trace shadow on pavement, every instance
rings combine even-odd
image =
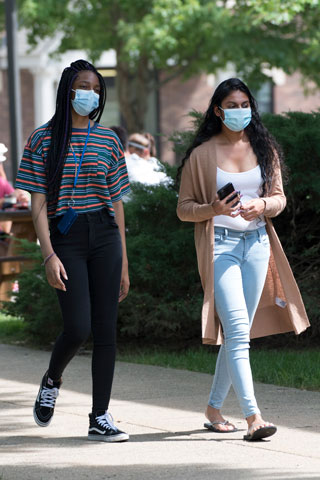
[[[17,447],[19,447],[19,453],[26,451],[30,452],[34,449],[45,449],[49,447],[54,447],[69,448],[83,446],[87,448],[91,445],[102,445],[102,442],[93,442],[88,444],[87,436],[64,436],[60,437],[54,436],[50,436],[48,431],[48,436],[44,435],[11,435],[7,437],[2,437],[2,445],[5,446],[5,451],[8,453],[17,451]],[[243,434],[239,431],[236,436],[230,436],[212,437],[206,430],[198,430],[166,432],[134,434],[130,434],[130,443],[139,442],[137,443],[152,442],[160,442],[164,440],[168,442],[185,442],[189,440],[193,442],[197,441],[222,442],[242,442]],[[23,430],[23,424],[16,423],[16,430]],[[271,442],[267,439],[258,442],[262,444]],[[208,433],[206,437],[204,435]]]
[[[111,405],[116,405],[118,400],[132,403],[132,412],[135,404],[173,409],[188,413],[200,413],[204,412],[212,380],[212,376],[205,374],[159,367],[118,362],[116,366]],[[264,417],[275,424],[315,432],[320,432],[320,393],[262,384],[255,384],[256,396]],[[49,362],[50,352],[0,344],[1,370],[0,376],[4,379],[34,385],[34,399],[38,391],[38,385]],[[91,358],[86,356],[76,356],[67,367],[64,376],[64,382],[59,401],[63,401],[63,388],[82,394],[91,395]],[[242,418],[238,403],[232,390],[230,392],[224,406],[224,412],[234,418]],[[10,392],[10,397],[15,396],[15,408],[26,406],[29,398],[25,396],[23,391]],[[1,394],[2,398],[4,402],[7,394]]]
[[[141,478],[149,480],[155,480],[159,479],[164,480],[181,480],[186,478],[186,465],[173,464],[173,465],[164,464],[156,465],[140,465],[131,464],[124,466],[114,466],[110,465],[100,466],[79,466],[52,468],[45,468],[34,465],[30,465],[26,468],[7,466],[0,466],[0,476],[1,480],[41,480],[51,478],[69,480],[89,479],[92,480],[123,479],[127,480]],[[216,465],[201,463],[187,465],[187,472],[188,478],[196,478],[200,480],[213,480],[221,478],[225,480],[245,480],[258,478],[262,480],[288,480],[292,479],[299,480],[314,480],[320,477],[315,474],[305,474],[294,469],[285,471],[280,473],[276,473],[271,469],[254,469],[238,468],[236,469],[226,468],[218,464]]]

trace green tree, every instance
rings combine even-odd
[[[147,105],[147,93],[152,89],[157,89],[172,78],[181,75],[185,78],[203,72],[213,73],[231,63],[235,66],[236,71],[254,87],[265,79],[263,72],[266,68],[279,67],[289,74],[299,69],[306,79],[311,79],[320,84],[318,73],[320,66],[320,35],[318,27],[320,19],[320,9],[318,0],[219,0],[79,0],[75,1],[37,0],[18,0],[21,25],[27,28],[31,45],[48,36],[61,35],[60,52],[76,48],[85,49],[94,62],[104,50],[115,49],[117,56],[117,88],[119,102],[130,131],[143,128],[143,121]]]

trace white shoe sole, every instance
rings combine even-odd
[[[108,443],[117,442],[124,442],[128,440],[129,440],[129,435],[125,433],[122,433],[117,435],[111,436],[107,436],[96,434],[88,434],[88,440],[95,441],[110,442]]]
[[[49,426],[50,422],[51,424],[52,416],[50,419],[47,423],[44,423],[39,420],[36,414],[35,409],[34,407],[33,412],[33,416],[35,421],[37,425],[41,427],[45,427]]]

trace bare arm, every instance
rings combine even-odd
[[[130,283],[129,279],[128,266],[128,262],[126,245],[125,230],[125,221],[123,205],[122,200],[112,203],[115,211],[115,220],[118,225],[120,233],[122,245],[122,271],[120,288],[119,303],[128,295]]]
[[[35,230],[40,243],[41,251],[44,259],[52,253],[54,252],[50,238],[47,213],[47,206],[46,197],[44,194],[33,192],[31,196],[31,202],[32,216]],[[67,281],[67,276],[63,265],[56,254],[49,259],[45,266],[48,283],[53,287],[65,291],[66,287],[61,278],[62,275]]]
[[[0,163],[0,177],[3,177],[6,181],[7,179],[7,178],[3,165],[3,163]]]

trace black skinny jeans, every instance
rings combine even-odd
[[[81,346],[87,339],[91,330],[93,337],[92,372],[93,394],[92,412],[108,409],[111,392],[114,371],[116,344],[116,325],[122,265],[122,252],[121,239],[118,227],[115,221],[108,213],[105,208],[96,212],[79,214],[67,235],[62,235],[57,228],[58,219],[53,219],[50,223],[51,242],[54,250],[64,266],[68,277],[68,281],[64,280],[66,287],[66,292],[56,289],[61,309],[64,326],[63,331],[56,340],[49,365],[49,377],[55,380],[60,379],[65,368]]]

